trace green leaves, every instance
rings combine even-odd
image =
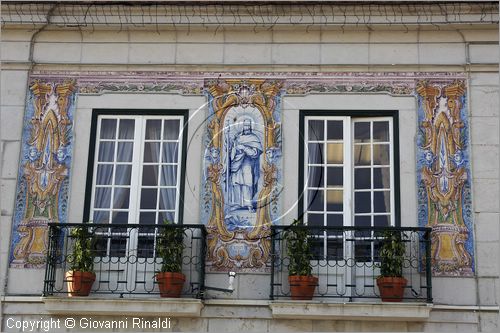
[[[284,238],[286,242],[288,255],[290,260],[289,267],[288,266],[290,276],[296,275],[303,276],[312,276],[312,267],[310,262],[313,258],[309,241],[310,234],[308,229],[304,226],[302,224],[300,220],[296,220],[290,225],[289,229],[284,232]]]
[[[184,246],[183,240],[184,232],[182,228],[168,227],[163,227],[160,232],[157,239],[157,256],[162,258],[162,263],[161,272],[182,272],[182,262]],[[171,221],[165,220],[163,225],[172,225]]]
[[[405,246],[404,242],[402,238],[402,232],[395,230],[386,230],[383,235],[384,239],[381,246],[379,254],[381,262],[379,266],[381,270],[381,276],[390,277],[402,277],[402,273],[404,260],[405,250]]]
[[[77,271],[88,272],[94,272],[94,256],[92,251],[94,240],[93,234],[89,232],[87,227],[83,226],[78,226],[70,230],[70,237],[74,239],[75,241],[73,249],[73,253],[71,255],[71,270]]]

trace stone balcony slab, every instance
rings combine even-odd
[[[161,316],[168,314],[169,317],[199,317],[203,306],[202,300],[196,299],[153,298],[143,299],[107,299],[88,297],[79,298],[57,297],[42,298],[47,312],[52,314],[63,315],[77,314],[84,315],[125,315],[132,316],[136,315]]]
[[[424,321],[428,319],[432,308],[432,304],[400,303],[329,303],[309,301],[275,301],[270,303],[273,318],[288,319],[308,319],[351,320],[388,321]]]

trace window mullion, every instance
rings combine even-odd
[[[176,189],[176,193],[175,212],[175,216],[174,221],[177,225],[180,221],[179,222],[180,199],[181,201],[180,195],[181,181],[185,181],[181,179],[181,170],[184,166],[182,165],[183,159],[182,161],[183,152],[183,144],[182,140],[185,128],[184,127],[184,118],[180,116],[179,121],[179,136],[177,139],[177,143],[178,157],[176,163],[177,168]]]
[[[94,154],[94,159],[92,189],[90,207],[90,212],[89,221],[87,222],[93,221],[94,217],[95,194],[96,190],[97,178],[97,172],[99,163],[98,162],[98,154],[100,147],[100,141],[101,143],[100,136],[101,125],[101,121],[100,119],[97,123],[96,138],[96,142]],[[83,221],[86,222],[88,221]]]
[[[139,223],[139,213],[141,192],[140,185],[142,177],[142,169],[143,149],[144,141],[143,137],[144,133],[143,128],[144,121],[142,117],[135,117],[134,120],[135,127],[134,132],[134,142],[132,164],[131,179],[130,202],[129,219],[129,223],[132,221],[134,224]]]
[[[394,172],[394,139],[395,141],[393,130],[393,120],[391,117],[389,120],[389,152],[390,154],[389,159],[390,167],[389,165],[390,179],[390,221],[389,225],[395,226],[396,224],[395,217],[396,219],[395,210],[395,188],[394,181],[395,177]]]

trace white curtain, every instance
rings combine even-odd
[[[129,205],[130,189],[119,187],[121,185],[130,185],[131,165],[120,164],[110,165],[98,164],[97,178],[96,181],[97,187],[95,193],[94,204],[94,208],[101,208],[105,209],[116,208],[126,209]],[[116,161],[117,163],[126,162],[132,162],[133,146],[133,142],[118,142]],[[99,149],[99,161],[108,161],[115,162],[115,145],[110,142],[101,142]],[[129,139],[133,139],[134,135],[134,127],[133,120],[121,120],[119,134],[119,138]],[[114,123],[107,121],[104,127],[104,121],[102,122],[100,138],[114,138],[116,135],[116,122]],[[109,213],[105,211],[96,211],[93,218],[95,223],[104,223],[109,222]],[[114,202],[111,208],[111,194],[112,192],[110,187],[103,188],[98,185],[104,185],[113,186],[113,181],[112,176],[113,170],[115,166],[114,195]]]

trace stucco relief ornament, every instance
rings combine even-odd
[[[270,233],[270,226],[280,209],[272,209],[278,200],[279,191],[275,189],[281,165],[281,141],[279,105],[279,94],[283,82],[258,79],[227,79],[207,82],[207,88],[209,103],[209,118],[207,128],[206,153],[209,157],[205,159],[205,192],[202,196],[204,203],[202,219],[207,224],[208,236],[208,270],[218,271],[233,269],[244,271],[265,271],[270,249],[270,241],[267,237]]]

